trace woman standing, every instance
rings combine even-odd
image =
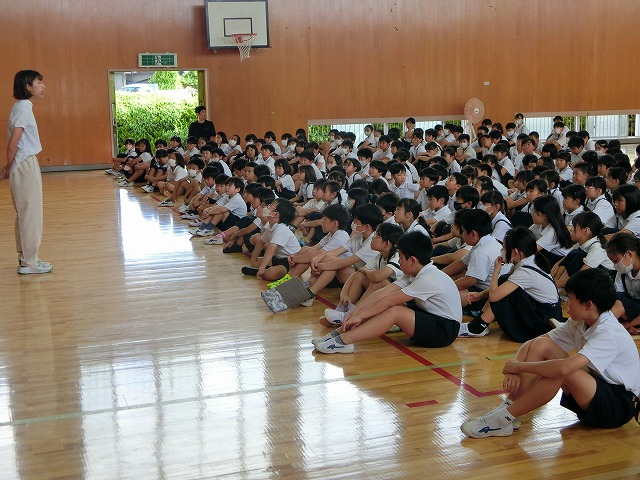
[[[9,118],[8,129],[7,164],[0,171],[0,181],[9,177],[12,193],[12,200],[16,211],[15,234],[17,251],[19,255],[18,274],[37,274],[50,272],[53,268],[51,264],[40,260],[38,254],[42,236],[43,220],[42,187],[40,168],[36,156],[41,150],[41,146],[36,122],[32,109],[31,98],[43,98],[45,89],[42,75],[35,70],[25,70],[17,72],[14,79],[14,98],[18,101],[14,104]]]

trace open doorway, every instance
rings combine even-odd
[[[147,138],[153,145],[156,140],[161,138],[167,141],[175,135],[185,140],[190,122],[195,120],[195,107],[199,105],[207,105],[206,84],[206,70],[145,70],[134,71],[109,71],[109,84],[111,111],[112,145],[114,155],[120,152],[127,138]]]

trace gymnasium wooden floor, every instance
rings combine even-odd
[[[574,415],[553,404],[523,418],[522,428],[511,437],[481,440],[465,439],[458,426],[469,416],[483,413],[499,402],[502,363],[519,348],[496,331],[482,339],[457,340],[451,347],[432,350],[412,347],[403,334],[393,334],[358,345],[355,354],[326,356],[312,353],[311,338],[326,332],[316,321],[326,307],[323,302],[277,315],[270,314],[258,295],[264,283],[239,274],[246,257],[222,254],[221,247],[204,245],[201,238],[191,239],[186,225],[172,209],[162,209],[139,189],[122,189],[101,172],[45,173],[45,230],[41,256],[56,266],[50,275],[17,276],[13,234],[14,215],[7,181],[0,183],[0,312],[0,479],[191,479],[214,478],[360,479],[423,478],[526,479],[549,478],[639,478],[640,470],[639,426],[633,422],[615,431],[587,429],[577,423]],[[335,302],[338,291],[329,292],[324,303]]]

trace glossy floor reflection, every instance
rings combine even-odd
[[[640,475],[636,424],[613,431],[589,430],[575,424],[575,418],[555,404],[523,419],[523,428],[509,439],[465,440],[458,426],[468,415],[481,413],[496,404],[503,360],[518,347],[496,332],[484,338],[457,342],[450,348],[431,350],[411,347],[401,333],[359,344],[354,355],[314,356],[309,339],[325,331],[317,322],[325,304],[271,316],[258,295],[263,284],[253,278],[243,278],[239,271],[247,260],[241,255],[223,255],[220,247],[203,245],[202,239],[192,240],[185,225],[173,210],[157,208],[153,199],[138,190],[119,188],[101,172],[45,174],[45,230],[42,257],[56,266],[50,275],[19,277],[15,272],[13,215],[7,182],[0,183],[0,272],[4,282],[0,294],[0,479],[46,479],[347,478],[536,478],[608,478]],[[333,290],[325,298],[335,302],[338,292]]]

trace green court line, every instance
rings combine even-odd
[[[491,361],[507,359],[515,358],[516,353],[512,353],[510,354],[494,356],[486,356],[487,359]]]
[[[118,407],[70,413],[0,422],[0,427],[26,425],[43,422],[72,419],[90,415],[121,412],[131,410],[186,403],[260,393],[279,391],[346,381],[363,380],[374,378],[429,370],[478,363],[473,360],[462,360],[462,361],[390,371],[367,373],[332,379],[279,385],[261,388],[216,394],[140,404]]]

